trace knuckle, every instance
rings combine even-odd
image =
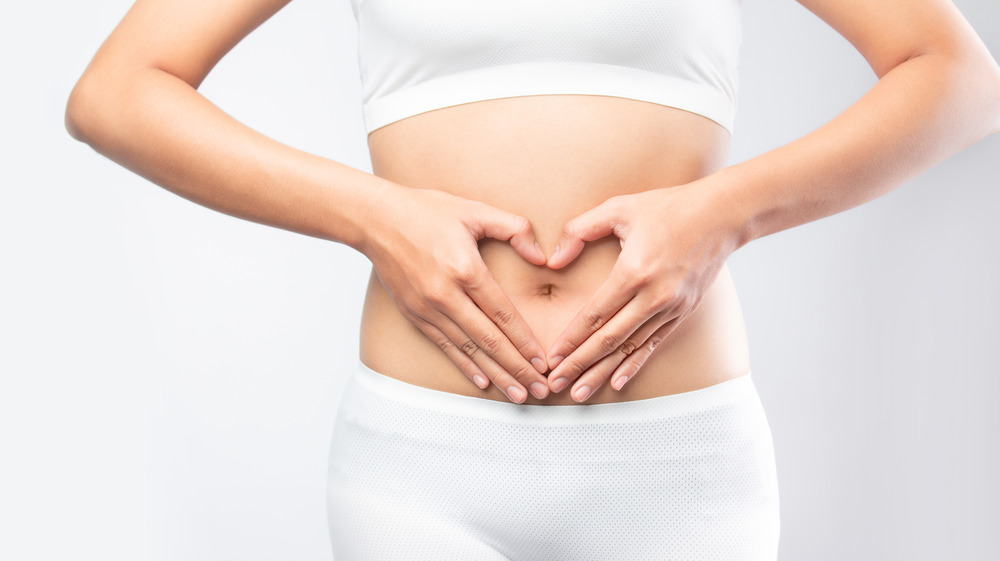
[[[417,311],[414,307],[408,304],[399,303],[397,307],[401,315],[409,321],[414,324],[419,325],[421,319]]]
[[[448,295],[451,288],[450,284],[442,280],[428,284],[423,292],[423,298],[425,302],[421,303],[420,306],[426,309],[433,307],[440,307],[448,301]]]
[[[679,298],[685,309],[694,311],[700,303],[702,297],[701,294],[695,291],[687,291],[680,294]]]
[[[597,310],[590,310],[584,314],[584,318],[585,324],[590,328],[594,330],[598,329],[603,323],[603,318],[601,313]]]
[[[456,350],[456,345],[450,340],[446,338],[442,339],[439,339],[437,343],[440,348],[447,354],[451,354],[452,352]]]
[[[615,351],[619,346],[619,338],[612,334],[603,334],[600,339],[601,343],[601,347],[605,352],[605,354]]]
[[[480,338],[479,347],[487,353],[487,354],[494,355],[499,352],[502,346],[502,339],[498,334],[490,332],[484,335]]]
[[[563,229],[563,233],[570,237],[579,237],[579,220],[575,219],[571,219],[565,223]]]
[[[645,360],[644,358],[638,357],[629,361],[625,367],[624,372],[630,379],[635,377],[638,373],[641,367]]]
[[[633,283],[638,286],[647,286],[651,284],[654,279],[653,275],[649,270],[639,266],[633,266],[630,273]]]
[[[531,345],[532,341],[523,333],[516,333],[505,338],[509,343],[523,355]]]
[[[621,274],[629,284],[642,286],[649,283],[652,277],[651,273],[640,263],[632,261],[624,261],[619,265]]]
[[[430,314],[430,307],[425,301],[419,301],[414,303],[402,306],[401,310],[404,316],[412,322],[417,323],[424,323]]]
[[[674,303],[677,298],[677,292],[671,288],[658,291],[654,299],[656,306],[661,308],[666,307]]]
[[[636,346],[634,342],[630,341],[626,341],[620,346],[619,350],[626,356],[631,355],[634,350],[635,350]]]
[[[514,222],[514,227],[517,232],[522,233],[528,233],[531,229],[531,224],[529,220],[525,217],[521,216],[516,216]]]
[[[470,357],[472,357],[479,351],[479,347],[477,346],[475,342],[470,339],[464,342],[461,346],[463,352]]]
[[[580,345],[572,341],[566,341],[564,344],[565,353],[564,351],[563,356],[568,356],[572,353],[579,349],[583,343],[582,341]]]
[[[503,328],[510,326],[514,320],[514,315],[509,311],[505,309],[499,309],[494,313],[493,318],[494,323]]]
[[[534,368],[527,365],[521,365],[512,372],[511,373],[516,380],[527,387],[534,379],[537,372]]]
[[[476,281],[477,273],[474,266],[468,264],[455,264],[449,268],[450,276],[463,285],[471,285]]]
[[[649,354],[651,354],[663,339],[663,336],[655,333],[652,337],[651,335],[648,345]]]
[[[565,368],[564,372],[571,378],[576,378],[583,374],[584,370],[585,370],[584,366],[580,364],[578,360],[572,360],[567,358],[562,362],[565,363]]]

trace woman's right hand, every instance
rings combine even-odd
[[[395,186],[390,187],[371,210],[372,222],[361,250],[372,262],[376,273],[402,314],[443,350],[448,356],[479,388],[486,389],[491,379],[515,404],[527,399],[526,387],[540,400],[547,395],[545,351],[486,266],[478,247],[478,240],[487,237],[510,242],[517,253],[533,265],[544,266],[548,260],[537,244],[529,220],[484,203],[437,190]]]

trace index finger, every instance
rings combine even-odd
[[[555,369],[562,360],[579,347],[594,333],[604,325],[635,296],[636,291],[622,274],[614,272],[618,270],[617,266],[610,277],[599,288],[592,298],[577,314],[559,337],[555,341],[549,351],[547,359],[551,368]]]
[[[477,276],[478,281],[466,286],[466,291],[480,309],[500,328],[524,359],[528,360],[541,375],[548,371],[544,350],[523,318],[484,264],[484,273]],[[496,360],[510,370],[507,364],[513,365],[514,360],[510,357],[497,356]]]

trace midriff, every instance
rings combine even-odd
[[[536,95],[474,102],[418,114],[373,131],[368,138],[374,174],[404,186],[441,190],[527,217],[543,251],[550,256],[567,221],[616,195],[684,184],[719,170],[728,156],[730,135],[722,126],[701,115],[648,102],[597,95]],[[695,390],[746,374],[750,367],[744,320],[728,266],[723,266],[713,285],[704,294],[700,305],[658,346],[633,379],[619,392],[604,383],[585,403],[629,401]],[[508,243],[485,238],[479,245],[483,260],[546,351],[608,277],[622,248],[618,239],[612,236],[586,244],[579,256],[560,271],[525,262]],[[442,350],[402,315],[372,270],[361,318],[360,359],[365,365],[387,376],[435,390],[510,402],[494,384],[483,390],[470,381]],[[540,400],[529,394],[525,404],[576,405],[568,389]]]

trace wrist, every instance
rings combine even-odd
[[[353,225],[351,237],[344,243],[370,258],[373,251],[385,245],[388,228],[393,222],[389,215],[389,207],[391,203],[398,200],[400,186],[386,179],[370,174],[366,174],[357,186],[355,192],[358,198],[355,207],[351,209],[348,219]]]
[[[731,236],[734,245],[733,252],[757,238],[755,216],[755,210],[740,197],[741,181],[737,173],[732,165],[691,183],[707,199],[709,212],[721,223],[721,227]]]

